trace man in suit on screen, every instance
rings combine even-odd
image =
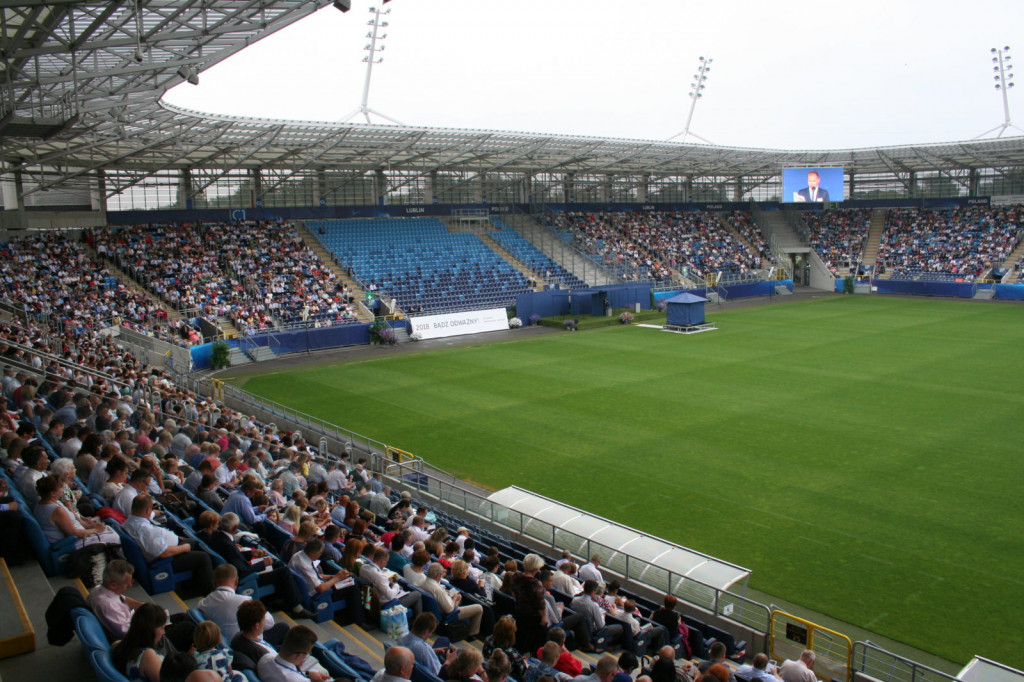
[[[809,171],[807,178],[807,187],[794,193],[794,202],[829,202],[829,194],[827,190],[820,187],[820,175],[815,171]]]

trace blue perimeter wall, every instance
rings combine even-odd
[[[570,307],[570,291],[566,289],[553,289],[516,296],[516,315],[526,324],[534,313],[542,317],[551,317],[582,314],[604,315],[603,309],[595,310],[600,294],[607,295],[612,308],[632,308],[639,302],[642,309],[651,309],[651,284],[623,284],[572,290],[572,303]]]
[[[724,290],[726,299],[760,296],[768,296],[775,293],[775,286],[783,285],[793,292],[794,286],[792,279],[762,282],[710,288],[715,291]],[[658,292],[654,293],[655,302],[672,297],[684,292],[704,296],[708,290],[703,288],[678,290]]]
[[[871,282],[877,289],[877,293],[884,294],[896,294],[972,298],[975,292],[975,286],[979,289],[995,289],[994,298],[1000,300],[1024,300],[1024,284],[980,284],[949,282],[927,282],[907,280],[890,280],[878,279]],[[844,282],[843,278],[836,278],[835,283],[835,291],[841,294],[844,290]]]
[[[254,335],[248,338],[258,346],[271,346],[271,336],[276,342],[273,347],[278,354],[284,354],[369,343],[369,324],[349,324],[305,330],[269,333]],[[209,369],[212,364],[212,343],[192,347],[190,350],[193,364],[196,369]],[[232,339],[227,342],[230,347],[239,347],[239,339]]]

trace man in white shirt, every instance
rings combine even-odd
[[[206,594],[212,590],[212,576],[213,570],[210,555],[202,551],[196,551],[190,543],[182,542],[174,532],[153,524],[150,518],[153,512],[153,499],[147,494],[140,494],[132,502],[131,515],[123,525],[123,529],[138,544],[145,559],[150,563],[158,559],[172,558],[172,566],[175,571],[193,571],[192,583],[196,592]]]
[[[774,666],[770,664],[770,659],[765,653],[758,653],[753,659],[751,664],[745,664],[736,669],[735,675],[757,682],[782,682],[773,674]]]
[[[478,636],[484,608],[478,604],[473,604],[461,606],[462,593],[456,591],[453,597],[439,582],[444,577],[445,569],[442,564],[436,562],[429,565],[427,569],[427,578],[422,585],[422,589],[436,600],[442,615],[446,617],[458,608],[460,619],[470,619],[469,636]]]
[[[328,469],[325,480],[327,481],[329,490],[339,494],[350,487],[346,471],[340,468],[338,464],[331,461],[328,465]]]
[[[379,601],[382,606],[393,600],[398,599],[401,604],[413,611],[414,617],[419,615],[422,611],[422,595],[415,591],[405,593],[402,587],[397,582],[397,576],[391,575],[385,570],[390,554],[384,547],[379,547],[373,551],[371,563],[365,563],[360,571],[360,577],[370,583]]]
[[[215,569],[213,576],[214,590],[198,602],[197,606],[207,620],[212,621],[218,625],[225,640],[230,642],[239,630],[237,615],[239,605],[249,600],[251,597],[237,594],[236,590],[238,585],[238,573],[236,568],[230,564],[222,564]],[[267,631],[275,626],[274,620],[269,612],[264,616],[264,627]]]
[[[402,682],[411,678],[415,663],[415,658],[413,652],[404,646],[392,646],[385,652],[384,667],[376,673],[371,682]]]
[[[583,593],[572,600],[570,607],[574,612],[581,614],[586,620],[592,634],[596,635],[603,630],[607,636],[607,641],[609,645],[615,642],[621,642],[623,637],[623,626],[617,623],[606,625],[604,612],[597,602],[597,593],[599,585],[596,581],[588,580],[583,584]]]
[[[147,492],[149,481],[151,477],[149,473],[140,468],[132,472],[127,483],[115,496],[112,506],[119,511],[127,516],[131,515],[131,508],[133,500],[140,494]]]
[[[600,555],[595,554],[591,558],[590,562],[580,567],[578,573],[578,577],[580,581],[593,580],[602,584],[604,580],[599,569],[602,559]]]
[[[225,462],[214,471],[214,475],[217,480],[219,485],[231,488],[238,484],[240,480],[240,476],[238,470],[240,460],[237,455],[231,455]]]
[[[778,670],[778,676],[785,682],[816,682],[816,676],[813,671],[813,667],[816,657],[815,653],[810,650],[804,650],[798,660],[786,660]]]
[[[314,670],[303,671],[303,666],[310,657],[314,645],[318,636],[308,627],[300,625],[291,629],[285,637],[277,653],[267,653],[257,662],[257,674],[262,682],[327,682],[328,676]]]
[[[575,597],[582,592],[582,584],[571,575],[577,569],[571,561],[562,564],[554,575],[553,579],[554,581],[553,585],[555,589],[571,597]]]
[[[341,588],[335,588],[336,584],[350,577],[348,571],[342,570],[330,576],[324,576],[319,569],[319,564],[323,551],[323,540],[313,539],[306,543],[302,550],[295,553],[288,563],[289,568],[302,577],[305,582],[308,596],[313,597],[330,589],[333,601],[346,600],[345,613],[349,620],[357,624],[362,624],[366,619],[362,608],[358,586],[354,584]]]

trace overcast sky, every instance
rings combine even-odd
[[[682,131],[690,104],[687,93],[701,55],[713,59],[704,95],[695,109],[691,130],[718,145],[789,149],[830,149],[970,139],[1003,122],[1002,97],[994,88],[990,48],[1008,45],[1024,54],[1024,42],[1013,43],[1024,23],[1024,3],[1019,0],[903,0],[840,2],[646,0],[392,0],[382,61],[375,65],[368,105],[408,125],[485,129],[664,140]],[[344,14],[330,6],[250,47],[200,75],[200,86],[181,85],[167,95],[168,102],[207,112],[264,117],[338,121],[360,105],[363,86],[370,0],[352,0],[352,10]],[[1022,106],[1023,83],[1009,93],[1011,115]]]

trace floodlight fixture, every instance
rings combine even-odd
[[[1007,91],[1014,86],[1012,64],[1010,64],[1011,58],[1009,45],[1001,49],[991,48],[990,53],[994,55],[992,59],[994,75],[994,88],[1001,93],[1003,106],[1004,122],[973,139],[978,139],[994,132],[997,138],[1002,136],[1009,128],[1013,128],[1024,134],[1024,130],[1013,124],[1010,115]]]
[[[340,122],[346,122],[360,115],[364,116],[368,125],[373,123],[370,117],[371,113],[392,123],[399,125],[404,125],[399,121],[369,107],[368,98],[373,65],[381,63],[382,58],[377,57],[377,53],[384,52],[385,46],[381,42],[387,38],[387,34],[379,35],[379,29],[389,26],[388,21],[382,21],[381,17],[391,13],[390,9],[385,10],[378,7],[370,7],[369,10],[373,16],[366,24],[372,28],[365,36],[371,41],[363,48],[368,54],[361,60],[367,65],[365,75],[361,102],[359,106],[343,118]]]
[[[690,90],[687,94],[691,100],[691,104],[683,131],[669,138],[669,141],[681,137],[681,141],[685,143],[687,136],[692,136],[707,144],[714,144],[706,139],[692,132],[690,128],[695,108],[697,101],[703,97],[703,92],[706,87],[706,83],[713,59],[700,56],[698,64],[698,71],[694,75],[690,86]]]

